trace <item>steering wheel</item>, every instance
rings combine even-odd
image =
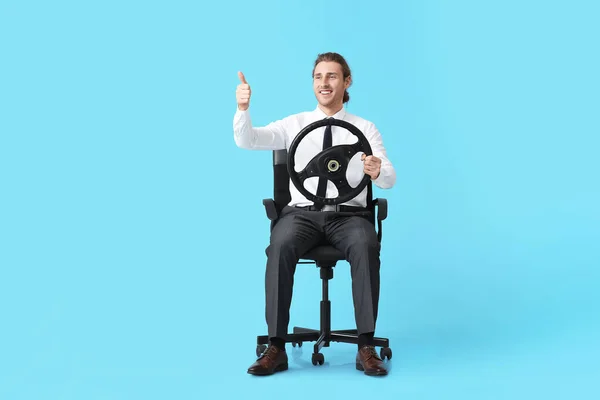
[[[329,118],[316,121],[303,128],[293,140],[288,152],[287,169],[291,180],[300,193],[316,204],[335,205],[343,203],[355,197],[369,184],[370,176],[366,173],[357,187],[352,188],[347,180],[346,173],[350,161],[356,153],[363,152],[367,156],[372,155],[372,150],[368,141],[362,132],[354,125],[339,119]],[[295,153],[300,142],[312,131],[328,124],[345,128],[358,138],[358,142],[352,144],[336,145],[323,150],[312,158],[303,170],[296,172],[295,168]],[[316,176],[333,181],[338,191],[338,196],[334,198],[321,197],[311,193],[302,185],[306,179]]]

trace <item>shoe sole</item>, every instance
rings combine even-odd
[[[278,365],[272,372],[264,371],[266,372],[254,371],[247,371],[249,374],[261,376],[271,375],[277,372],[281,372],[287,370],[288,370],[288,363],[283,363],[285,364]]]
[[[382,376],[387,375],[387,372],[383,371],[367,372],[365,372],[363,367],[362,364],[358,363],[356,363],[356,369],[365,373],[366,375],[371,376]]]

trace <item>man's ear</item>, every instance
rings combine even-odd
[[[351,86],[352,82],[352,78],[353,77],[349,76],[347,78],[346,76],[345,83],[345,89],[347,89]]]

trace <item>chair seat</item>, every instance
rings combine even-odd
[[[332,246],[328,245],[322,245],[314,248],[310,250],[300,258],[306,260],[321,261],[341,261],[345,259],[345,257],[343,253]]]

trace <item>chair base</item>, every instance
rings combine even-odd
[[[287,343],[291,343],[295,347],[297,344],[300,348],[304,342],[315,342],[312,357],[312,361],[313,365],[322,365],[324,362],[324,357],[320,350],[324,347],[329,347],[331,342],[340,342],[358,345],[358,333],[357,329],[338,330],[331,330],[331,303],[329,299],[329,290],[328,281],[333,278],[333,268],[336,264],[336,261],[321,261],[315,261],[320,270],[320,276],[322,280],[322,299],[320,303],[320,329],[314,329],[298,327],[294,327],[292,335],[288,333],[283,339]],[[392,352],[389,346],[389,339],[385,338],[375,337],[372,344],[377,347],[381,347],[380,354],[381,360],[392,359]],[[269,339],[268,335],[257,336],[257,344],[256,353],[258,358],[266,350]]]
[[[324,332],[314,329],[299,327],[293,327],[293,334],[288,334],[283,338],[286,343],[291,343],[293,347],[301,347],[304,342],[315,342],[313,349],[312,359],[313,365],[322,365],[324,361],[324,356],[320,352],[323,347],[330,347],[331,342],[358,344],[358,333],[356,329],[338,330],[333,330],[329,332]],[[392,351],[389,347],[389,338],[373,337],[373,345],[377,347],[381,347],[380,354],[382,360],[391,359],[392,355]],[[257,336],[257,347],[256,352],[258,357],[266,349],[266,345],[270,343],[268,335]]]

